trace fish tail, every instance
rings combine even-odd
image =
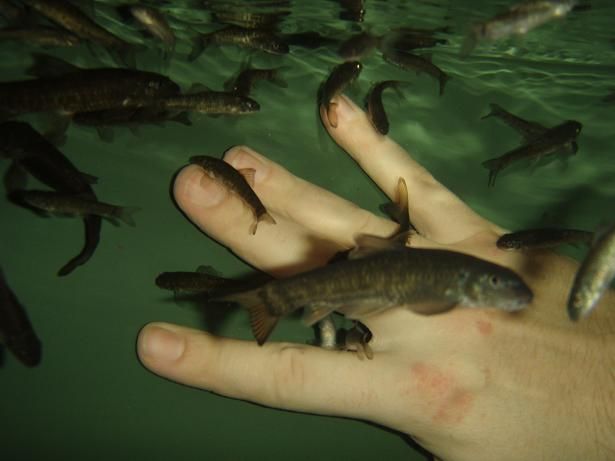
[[[92,256],[98,245],[100,239],[101,217],[93,215],[89,215],[84,218],[85,232],[85,243],[82,251],[63,266],[57,273],[58,276],[65,276],[69,274],[78,267],[86,263]]]
[[[495,181],[498,174],[502,167],[500,162],[498,158],[494,158],[496,159],[492,159],[482,162],[482,166],[486,168],[490,171],[489,176],[488,182],[488,186],[491,187],[495,186]]]
[[[139,207],[117,207],[114,212],[113,216],[128,225],[132,227],[136,226],[133,216],[137,211],[141,211]]]
[[[256,230],[259,222],[267,222],[271,224],[276,224],[276,222],[272,216],[267,212],[265,212],[260,215],[257,218],[251,225],[250,228],[250,232],[253,236],[256,232]]]
[[[481,117],[481,119],[485,119],[494,116],[499,116],[505,114],[505,110],[500,106],[499,105],[494,103],[490,103],[490,112],[487,114]]]
[[[272,315],[265,304],[258,295],[258,290],[252,290],[243,293],[228,295],[221,298],[221,300],[235,302],[239,304],[248,311],[249,315],[252,332],[259,345],[264,344],[277,324],[279,317]]]
[[[440,96],[443,95],[445,86],[448,81],[449,81],[451,77],[449,75],[442,73],[439,78],[439,94]]]
[[[211,38],[206,35],[200,35],[192,41],[192,49],[187,59],[190,62],[195,61],[204,51],[211,42]]]

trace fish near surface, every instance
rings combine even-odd
[[[272,32],[267,30],[243,28],[236,26],[229,26],[222,29],[199,36],[194,43],[194,46],[188,58],[189,62],[195,60],[203,51],[211,43],[219,45],[235,45],[244,48],[261,51],[271,54],[280,55],[289,53],[289,47],[282,39]]]
[[[257,289],[221,297],[221,300],[236,302],[248,310],[253,333],[259,344],[264,343],[280,318],[304,307],[304,322],[310,326],[335,310],[352,319],[361,319],[396,306],[405,306],[412,311],[426,315],[444,312],[457,305],[469,307],[491,307],[512,312],[525,308],[532,300],[532,292],[519,276],[509,269],[465,254],[442,250],[409,248],[364,253],[364,257],[340,261],[283,279],[272,281]]]
[[[165,50],[168,55],[172,54],[175,48],[176,40],[175,34],[163,14],[155,8],[143,5],[132,5],[130,8],[130,12],[135,19],[153,36],[159,39],[165,46]]]
[[[154,107],[158,106],[171,111],[191,111],[210,114],[231,115],[250,114],[260,110],[260,106],[257,101],[243,95],[227,92],[203,91],[197,93],[178,95],[159,99],[152,103]],[[143,105],[147,105],[147,101],[143,101]]]
[[[439,82],[439,94],[442,95],[446,84],[450,77],[430,60],[430,56],[421,56],[403,51],[390,47],[383,51],[383,56],[386,61],[396,66],[408,71],[413,71],[419,73],[425,73]]]
[[[461,52],[462,57],[469,55],[479,41],[493,41],[517,35],[523,35],[535,28],[549,21],[566,16],[577,4],[577,0],[526,0],[511,7],[506,11],[497,15],[486,21],[475,24],[471,27],[462,45]]]
[[[32,325],[24,308],[20,303],[8,284],[1,269],[0,270],[0,342],[4,344],[25,366],[32,367],[38,365],[41,359],[41,352],[42,348],[41,343],[33,329]]]
[[[578,147],[576,140],[584,126],[575,120],[568,120],[551,128],[546,128],[534,122],[528,122],[503,110],[496,105],[492,105],[492,112],[488,115],[497,115],[523,135],[527,143],[498,157],[484,161],[482,165],[489,170],[489,186],[494,186],[497,175],[500,171],[514,163],[524,160],[530,160],[536,163],[542,159],[559,153],[576,154]]]
[[[540,228],[538,229],[529,229],[505,234],[499,237],[496,243],[498,248],[506,250],[516,250],[539,249],[552,248],[564,244],[570,244],[583,243],[590,244],[595,233],[582,230],[557,228]]]
[[[249,169],[237,170],[228,163],[222,160],[208,156],[194,156],[190,158],[190,163],[200,166],[210,178],[218,182],[241,199],[244,203],[252,212],[254,216],[254,221],[251,225],[249,231],[253,236],[256,232],[257,228],[259,222],[264,221],[274,224],[276,223],[274,219],[268,212],[252,188],[254,181],[254,169]]]
[[[153,99],[179,94],[180,90],[178,85],[165,76],[151,72],[114,68],[101,68],[99,69],[80,69],[60,75],[21,81],[0,82],[0,110],[13,114],[55,111],[70,113],[85,112],[149,105]]]
[[[335,67],[330,74],[325,82],[320,86],[318,98],[319,106],[324,106],[326,109],[327,117],[332,127],[337,127],[337,115],[335,111],[335,103],[332,103],[332,99],[342,93],[346,87],[354,81],[359,75],[362,69],[361,63],[357,61],[347,61]]]
[[[110,50],[119,52],[124,63],[134,68],[134,58],[130,53],[131,45],[99,25],[94,21],[80,9],[69,1],[57,0],[23,0],[23,3],[45,17],[81,38],[85,39],[98,44]]]
[[[597,232],[597,238],[577,271],[569,297],[567,309],[570,319],[576,321],[589,315],[607,290],[615,277],[615,224],[602,232]]]

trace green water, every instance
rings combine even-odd
[[[252,53],[254,66],[285,66],[286,90],[262,82],[252,95],[262,104],[260,113],[239,119],[193,116],[193,125],[142,126],[137,135],[118,127],[113,143],[102,142],[94,129],[71,126],[62,150],[81,170],[100,177],[94,190],[102,201],[141,207],[135,228],[103,224],[101,243],[92,259],[66,278],[57,278],[56,271],[82,247],[81,220],[40,218],[1,199],[0,261],[9,281],[27,310],[45,349],[41,366],[28,370],[6,352],[0,372],[0,451],[3,459],[42,459],[61,453],[64,459],[229,459],[424,459],[399,436],[362,422],[279,411],[221,397],[168,382],[147,372],[135,358],[136,333],[146,322],[161,320],[199,328],[206,326],[200,311],[177,303],[152,282],[161,271],[191,270],[204,263],[231,277],[250,269],[190,224],[174,206],[169,193],[172,176],[194,154],[220,155],[232,145],[246,144],[285,166],[288,170],[375,212],[386,197],[326,135],[316,118],[315,97],[319,85],[339,59],[333,47],[314,50],[293,48],[287,57]],[[363,27],[379,34],[394,26],[435,27],[450,25],[449,43],[432,50],[433,60],[452,77],[442,98],[433,80],[391,67],[378,52],[363,60],[364,70],[356,87],[347,94],[360,103],[373,80],[406,79],[412,82],[402,102],[391,93],[384,98],[391,123],[390,136],[476,210],[504,227],[515,229],[548,223],[590,229],[613,218],[615,190],[614,106],[600,102],[615,84],[615,34],[611,33],[615,6],[607,0],[591,2],[593,8],[541,27],[523,39],[480,45],[465,61],[458,57],[464,26],[500,11],[509,2],[443,1],[439,2],[365,1],[365,21],[361,24],[338,19],[340,8],[334,1],[292,1],[292,13],[283,24],[285,32],[311,30],[343,37]],[[494,119],[480,120],[494,101],[517,115],[551,126],[570,118],[584,123],[577,154],[564,166],[557,162],[532,171],[524,170],[500,176],[494,189],[487,188],[487,172],[479,163],[518,146],[518,134]],[[233,47],[211,48],[193,64],[186,61],[191,34],[212,29],[208,11],[191,9],[182,1],[166,7],[179,38],[177,54],[165,72],[186,89],[195,81],[219,90],[249,54]],[[8,42],[0,44],[1,80],[23,79],[32,46]],[[94,56],[87,47],[46,50],[81,66],[114,65],[109,56]],[[129,40],[154,46],[116,18],[104,4],[97,12],[97,21]],[[275,331],[272,339],[305,342],[312,333],[290,318]],[[219,329],[221,335],[251,339],[245,313],[235,312]],[[138,54],[139,68],[159,71],[163,69],[154,50]]]

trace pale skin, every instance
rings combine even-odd
[[[269,342],[260,348],[255,342],[213,336],[205,332],[165,323],[152,323],[142,328],[137,342],[140,361],[154,373],[181,383],[231,397],[279,408],[372,421],[410,435],[424,447],[445,461],[570,460],[606,460],[615,458],[615,296],[608,292],[591,316],[575,324],[568,319],[565,306],[577,263],[548,251],[514,252],[499,250],[494,243],[505,230],[481,217],[413,160],[404,149],[372,128],[364,112],[343,95],[335,103],[336,128],[322,109],[323,124],[333,138],[391,199],[395,199],[398,178],[403,176],[408,188],[410,217],[421,235],[412,238],[411,246],[441,248],[463,252],[504,265],[516,271],[534,291],[534,302],[523,312],[515,315],[488,309],[455,309],[442,315],[422,316],[400,307],[361,320],[372,332],[373,360],[358,360],[354,352],[325,350],[311,345]],[[322,265],[337,251],[352,247],[355,234],[391,235],[397,225],[304,180],[243,145],[229,150],[223,158],[237,169],[255,168],[255,190],[278,224],[260,223],[255,236],[248,233],[253,216],[240,200],[209,179],[196,165],[187,166],[177,176],[173,191],[180,208],[201,229],[249,263],[279,278]]]

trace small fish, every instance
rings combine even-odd
[[[195,272],[187,272],[183,271],[173,272],[164,272],[158,275],[154,283],[159,287],[164,289],[171,290],[177,293],[210,293],[220,288],[235,282],[233,280],[213,275],[205,268],[200,268]]]
[[[0,40],[13,40],[46,47],[72,47],[80,44],[80,38],[68,32],[49,27],[41,26],[33,27],[13,27],[0,29]]]
[[[253,333],[258,343],[263,344],[281,317],[304,307],[304,323],[308,325],[314,324],[334,311],[341,313],[352,319],[361,319],[397,306],[405,306],[415,312],[427,315],[448,311],[457,305],[469,307],[491,307],[511,312],[523,309],[532,301],[532,292],[519,276],[509,269],[465,254],[442,250],[410,248],[406,247],[374,252],[359,252],[366,256],[340,261],[283,279],[271,281],[256,289],[224,296],[219,299],[236,302],[248,310]]]
[[[174,111],[191,111],[210,114],[219,114],[236,115],[253,113],[260,110],[260,105],[253,99],[237,94],[225,92],[207,91],[203,91],[195,93],[173,96],[159,99],[151,103],[156,107],[161,107],[167,110]],[[145,101],[139,105],[146,105],[148,101]]]
[[[362,69],[361,63],[357,61],[347,61],[335,67],[330,74],[325,82],[321,86],[319,90],[319,106],[325,106],[327,113],[327,117],[332,127],[337,127],[337,115],[334,109],[335,103],[332,103],[332,99],[342,93],[346,87],[358,77]]]
[[[9,286],[0,268],[0,342],[6,346],[20,362],[29,367],[33,367],[39,364],[41,360],[42,350],[41,343],[36,334],[29,319],[25,309],[18,300],[14,293]]]
[[[490,112],[480,119],[485,119],[491,117],[497,117],[509,126],[514,129],[524,138],[526,142],[530,142],[543,135],[548,129],[539,123],[525,120],[507,111],[497,104],[491,102],[490,107]]]
[[[248,29],[236,26],[228,26],[228,27],[206,34],[200,35],[194,43],[194,46],[188,58],[191,61],[195,60],[209,44],[226,45],[235,45],[244,48],[257,50],[272,54],[278,55],[287,54],[289,51],[288,45],[279,37],[273,33],[266,30],[256,29]]]
[[[253,29],[276,30],[281,23],[290,13],[289,11],[261,12],[263,13],[240,10],[217,10],[212,13],[212,20],[219,23],[232,25],[248,29]]]
[[[612,225],[603,232],[598,232],[594,243],[577,271],[569,297],[567,309],[571,320],[576,321],[589,315],[596,306],[603,295],[608,289],[615,276],[615,225]]]
[[[382,100],[382,92],[388,88],[393,88],[397,90],[399,85],[407,82],[405,82],[394,80],[387,80],[374,84],[370,89],[366,99],[366,102],[368,117],[373,126],[383,135],[387,134],[389,130],[389,124]]]
[[[462,57],[469,55],[479,41],[494,41],[516,35],[520,36],[549,21],[566,16],[577,4],[577,0],[526,0],[511,7],[506,11],[497,15],[486,21],[475,24],[471,27],[462,45],[461,52]]]
[[[578,149],[576,140],[582,129],[581,123],[573,120],[566,121],[552,128],[546,128],[534,122],[527,122],[517,117],[509,117],[510,113],[501,113],[495,113],[523,134],[526,140],[526,144],[495,158],[486,161],[481,164],[490,171],[488,182],[489,186],[494,186],[497,175],[501,170],[516,162],[523,160],[530,160],[537,162],[543,158],[547,158],[562,152],[569,154],[575,154]]]
[[[496,242],[497,247],[504,250],[516,250],[539,249],[552,248],[564,244],[573,244],[582,243],[591,244],[595,233],[586,231],[573,229],[549,228],[541,228],[539,229],[529,229],[506,234],[502,235]]]
[[[156,9],[148,6],[140,5],[130,6],[130,12],[135,19],[153,36],[162,41],[165,46],[166,53],[171,54],[175,48],[176,38],[172,28],[169,25],[164,15]]]
[[[0,109],[13,115],[27,113],[57,111],[67,113],[86,112],[126,107],[147,105],[154,98],[179,94],[180,90],[178,85],[166,77],[156,73],[116,68],[100,68],[98,69],[80,69],[73,72],[48,77],[22,81],[0,82]]]
[[[105,203],[73,194],[69,194],[51,191],[26,190],[28,191],[20,191],[16,194],[19,199],[31,206],[51,214],[74,216],[96,215],[108,219],[112,221],[119,220],[133,227],[135,226],[135,222],[133,218],[133,214],[141,209],[134,207],[122,207]]]
[[[415,49],[428,48],[432,48],[439,44],[446,44],[448,40],[435,37],[435,33],[450,32],[448,27],[433,29],[420,29],[404,27],[395,29],[382,40],[382,49],[391,48],[396,49],[404,52],[408,52]]]
[[[123,62],[134,68],[133,56],[130,55],[131,49],[131,45],[99,25],[95,22],[80,9],[72,4],[71,2],[59,0],[23,0],[23,3],[48,19],[81,38],[98,44],[112,51],[119,52]]]
[[[219,182],[230,191],[238,196],[250,209],[254,215],[254,221],[251,225],[249,231],[253,236],[256,232],[258,223],[264,221],[274,224],[276,223],[274,219],[268,212],[252,188],[254,184],[254,169],[247,169],[237,170],[225,161],[213,157],[205,156],[194,156],[190,158],[190,163],[198,165],[203,168],[207,175],[214,180]]]
[[[241,96],[248,97],[256,81],[264,80],[269,81],[280,87],[285,88],[287,87],[287,83],[280,75],[282,68],[271,68],[261,69],[251,67],[249,62],[243,66],[239,73],[236,77],[232,78],[225,83],[225,89],[228,91]]]
[[[438,67],[432,63],[429,56],[421,56],[401,51],[391,47],[389,47],[383,52],[383,56],[386,61],[405,70],[412,71],[419,73],[424,72],[439,82],[439,94],[442,95],[446,84],[450,77]]]
[[[338,51],[339,56],[346,60],[358,60],[366,56],[379,46],[384,36],[378,36],[365,31],[352,36],[340,44]]]
[[[96,183],[96,178],[78,170],[69,159],[52,144],[26,122],[10,121],[0,124],[0,155],[13,160],[13,166],[12,171],[20,174],[25,170],[41,182],[60,192],[74,194],[96,200],[96,196],[90,184]],[[77,267],[87,262],[94,253],[100,240],[101,222],[101,217],[92,215],[84,217],[85,241],[82,251],[59,270],[58,275],[63,276],[67,275]],[[26,182],[20,179],[16,181],[24,186]]]

